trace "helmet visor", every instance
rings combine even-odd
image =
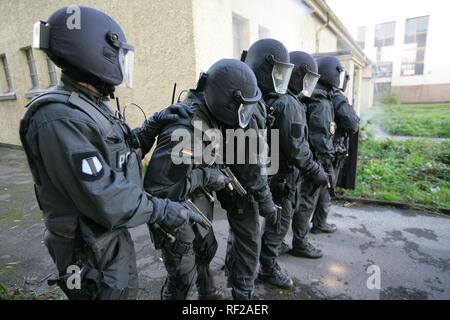
[[[305,75],[303,79],[303,86],[302,95],[306,97],[311,97],[312,93],[315,88],[320,76],[319,74],[308,71]]]
[[[339,84],[338,89],[340,89],[344,88],[345,82],[346,74],[345,70],[341,70],[343,71],[340,71],[339,78]]]
[[[272,76],[274,88],[275,92],[281,94],[286,94],[290,79],[294,66],[293,64],[282,63],[275,61],[273,67],[272,72]]]
[[[32,48],[37,49],[46,50],[44,49],[49,49],[49,27],[46,22],[40,21],[39,21],[34,24],[33,29],[33,35]]]
[[[350,79],[350,76],[346,73],[342,87],[338,88],[340,89],[344,92],[346,91],[349,79]]]
[[[251,120],[252,116],[255,111],[257,106],[257,101],[256,103],[248,104],[240,104],[238,111],[238,115],[239,125],[242,128],[246,128]]]
[[[119,51],[119,61],[121,70],[123,77],[123,84],[127,87],[132,89],[133,83],[134,60],[134,51],[124,48],[120,48]]]

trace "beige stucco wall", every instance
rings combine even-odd
[[[131,0],[127,1],[113,0],[108,1],[94,0],[82,0],[75,3],[97,8],[112,16],[123,28],[128,39],[136,48],[134,89],[118,88],[118,95],[123,105],[131,101],[141,105],[149,115],[170,103],[173,84],[176,80],[180,89],[192,86],[196,79],[191,0],[173,0],[169,1],[159,0]],[[20,49],[31,45],[33,23],[39,20],[46,20],[50,14],[59,8],[73,3],[75,1],[67,0],[20,0],[14,1],[0,0],[0,10],[2,17],[0,24],[0,55],[6,54],[17,100],[0,101],[0,143],[19,144],[18,131],[19,122],[24,110],[23,106],[29,101],[23,94],[32,87],[25,55]],[[41,88],[48,88],[47,66],[44,55],[39,50],[34,50]],[[143,118],[139,110],[129,108],[126,115],[132,126],[141,125]]]
[[[192,0],[194,23],[194,31],[196,58],[196,71],[207,70],[210,65],[219,59],[233,57],[232,17],[234,13],[248,20],[248,33],[247,42],[244,48],[248,48],[251,44],[259,39],[258,28],[261,26],[270,30],[270,36],[283,42],[290,51],[299,50],[314,53],[316,46],[316,32],[323,23],[319,22],[317,18],[313,16],[310,9],[297,0],[222,0]],[[319,35],[321,52],[336,50],[337,40],[335,35],[328,29],[324,29]]]

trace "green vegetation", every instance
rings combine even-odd
[[[450,142],[446,141],[441,143],[433,142],[424,139],[395,142],[391,140],[378,141],[369,135],[369,140],[360,141],[356,191],[347,190],[343,191],[345,195],[375,199],[419,204],[439,208],[450,208]]]
[[[418,104],[414,105],[392,105],[375,108],[375,115],[371,121],[380,124],[383,129],[393,135],[425,137],[439,137],[450,138],[450,104]]]
[[[388,91],[383,91],[378,99],[379,102],[384,105],[395,105],[399,103],[399,96],[397,92],[393,90],[386,90]]]

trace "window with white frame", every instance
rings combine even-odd
[[[408,19],[406,20],[405,29],[404,45],[402,54],[401,75],[404,76],[423,75],[424,71],[424,67],[425,53],[428,29],[429,16],[424,16]]]
[[[242,17],[234,13],[233,12],[232,20],[232,24],[233,46],[233,58],[240,59],[243,50],[249,47],[249,23],[248,19]]]

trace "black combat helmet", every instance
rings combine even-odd
[[[333,87],[338,88],[343,88],[346,73],[340,62],[336,57],[330,56],[324,56],[316,59],[318,67],[318,71],[321,77],[320,82]]]
[[[127,87],[132,87],[133,59],[134,47],[127,43],[124,33],[118,24],[110,17],[104,13],[92,8],[74,5],[59,9],[50,16],[47,22],[37,22],[34,27],[33,47],[43,50],[55,64],[76,81],[89,83],[93,85],[100,91],[111,91],[116,86],[124,82]]]
[[[246,54],[243,54],[243,60],[254,72],[258,81],[258,85],[264,93],[271,92],[276,92],[282,94],[286,93],[293,66],[290,62],[288,50],[286,48],[282,43],[274,39],[262,39],[253,43]]]
[[[204,95],[207,107],[214,118],[227,126],[245,128],[248,124],[256,108],[258,102],[261,98],[261,92],[258,87],[256,78],[253,72],[246,64],[234,59],[222,59],[213,64],[209,69],[207,73],[204,88]]]
[[[305,52],[298,51],[290,52],[290,62],[295,65],[290,79],[289,86],[289,90],[297,96],[301,95],[302,96],[310,97],[320,77],[318,73],[318,68],[316,63],[313,57],[309,54]]]

